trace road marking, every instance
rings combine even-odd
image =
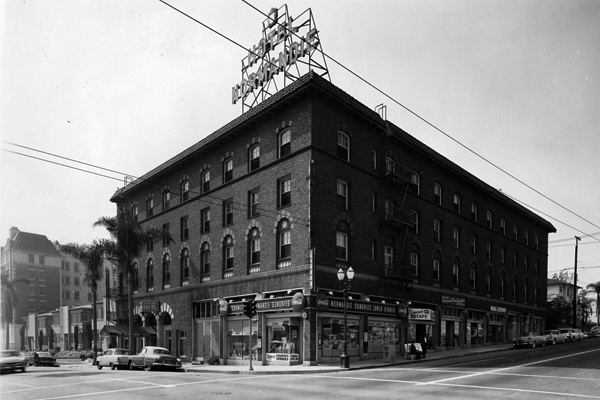
[[[468,362],[456,364],[452,364],[453,367],[456,366],[472,364],[476,363],[485,362],[493,360],[503,359],[504,358],[508,358],[503,356],[502,357],[498,357],[489,359],[485,359],[481,360]]]
[[[458,387],[480,389],[489,390],[508,391],[526,393],[544,394],[549,395],[558,396],[561,398],[569,398],[576,397],[583,398],[600,399],[600,396],[586,395],[582,394],[566,393],[554,392],[525,389],[511,388],[507,388],[484,386],[471,385],[455,384],[437,383],[433,385]]]

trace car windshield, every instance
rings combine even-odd
[[[44,352],[38,352],[38,355],[41,357],[51,357],[50,353]]]
[[[154,349],[153,353],[156,354],[165,354],[169,355],[171,353],[167,350],[161,349]]]
[[[12,351],[8,350],[10,351],[1,351],[0,356],[3,357],[8,357],[19,356],[19,353],[16,351]]]
[[[129,351],[125,350],[118,350],[113,353],[116,355],[129,355],[130,353]]]
[[[553,332],[552,330],[548,330],[544,332],[546,333],[545,334],[549,335],[554,333]]]
[[[536,333],[534,332],[530,332],[526,335],[531,336],[536,336]]]

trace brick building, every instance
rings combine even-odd
[[[226,364],[247,363],[250,355],[263,364],[338,363],[344,334],[343,300],[336,272],[352,268],[355,273],[348,299],[348,352],[351,359],[382,358],[388,345],[400,355],[403,342],[427,337],[433,350],[507,342],[523,331],[542,330],[545,314],[548,234],[556,230],[551,224],[428,147],[313,72],[309,73],[205,138],[118,191],[110,199],[144,225],[168,229],[177,242],[152,245],[136,260],[135,323],[147,332],[138,336],[137,344],[159,344],[188,360],[205,360],[216,354]],[[252,324],[242,314],[243,300],[256,299],[258,310],[257,322]],[[126,298],[121,298],[116,315],[126,315]]]

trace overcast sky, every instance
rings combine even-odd
[[[558,233],[550,235],[549,274],[574,266],[574,235],[580,236],[578,272],[581,287],[600,279],[600,2],[572,0],[342,1],[289,1],[289,12],[296,16],[311,7],[324,51],[397,101],[472,150],[465,149],[329,60],[331,81],[369,107],[386,103],[388,119],[481,179],[532,208],[556,226]],[[17,144],[136,176],[142,175],[242,114],[240,105],[231,105],[231,87],[241,79],[241,60],[248,52],[158,1],[6,0],[3,4],[1,104],[1,167],[0,240],[4,245],[10,227],[45,235],[53,241],[86,243],[107,233],[91,225],[98,217],[116,214],[109,198],[122,183],[122,175],[95,169],[113,180],[7,152],[15,151],[71,165],[77,164],[11,145]],[[170,4],[247,48],[260,40],[263,16],[240,0],[174,1]],[[475,155],[474,151],[552,200],[547,199]],[[252,5],[265,12],[285,4],[253,0]]]

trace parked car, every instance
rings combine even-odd
[[[580,330],[582,329],[572,329],[574,330],[573,335],[575,341],[584,341],[582,340],[586,338],[585,333]]]
[[[169,350],[165,348],[153,346],[147,346],[142,348],[139,354],[129,356],[129,365],[130,369],[141,368],[149,371],[155,368],[158,369],[162,369],[177,370],[182,368],[181,360],[171,354]]]
[[[27,361],[29,366],[33,365],[38,366],[42,365],[45,366],[56,366],[56,359],[48,352],[37,352],[35,351],[27,357]],[[37,353],[37,358],[35,357]]]
[[[529,332],[529,333],[518,338],[513,339],[512,343],[514,348],[525,346],[529,346],[533,348],[539,345],[545,346],[546,342],[546,337],[538,335],[534,332]]]
[[[100,371],[104,367],[109,367],[113,370],[123,368],[127,368],[129,365],[129,357],[131,353],[129,349],[119,348],[113,348],[107,350],[100,355],[97,359],[97,367]]]
[[[583,339],[583,335],[579,329],[571,328],[562,328],[560,329],[559,329],[561,333],[565,335],[565,340],[568,342],[580,341]]]
[[[26,372],[27,360],[25,357],[21,356],[19,352],[15,350],[0,350],[0,371],[11,371],[11,372],[19,370]]]
[[[545,336],[547,345],[549,343],[553,345],[557,343],[565,343],[566,341],[566,336],[557,329],[553,330],[547,330],[545,331],[543,336]]]
[[[596,327],[592,327],[590,331],[587,332],[587,335],[588,339],[596,338],[600,338],[600,326],[594,326]]]

